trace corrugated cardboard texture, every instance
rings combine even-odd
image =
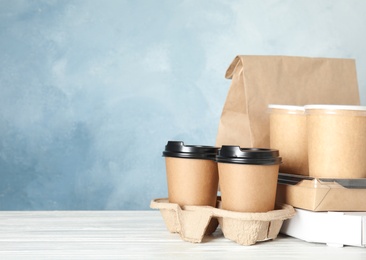
[[[295,213],[294,209],[288,205],[282,205],[281,209],[263,213],[247,213],[228,211],[219,208],[220,204],[218,202],[218,208],[207,206],[185,206],[181,207],[177,204],[168,202],[168,199],[156,199],[151,201],[150,207],[154,209],[159,209],[162,215],[166,225],[169,231],[175,233],[179,233],[182,239],[186,241],[197,243],[201,242],[205,234],[207,235],[211,234],[216,230],[218,221],[225,237],[242,245],[250,245],[254,244],[258,241],[263,241],[276,238],[284,220],[292,217]]]

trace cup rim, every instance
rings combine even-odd
[[[290,110],[303,111],[305,110],[304,106],[290,105],[274,104],[269,104],[268,107],[270,109],[275,109]]]
[[[348,105],[341,105],[323,104],[310,104],[304,106],[305,110],[337,110],[360,111],[366,111],[366,106]]]

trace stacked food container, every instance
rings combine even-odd
[[[269,105],[270,115],[270,147],[279,150],[283,161],[280,167],[277,194],[277,201],[290,204],[296,208],[297,215],[284,223],[281,232],[307,241],[320,242],[335,245],[345,245],[366,246],[366,124],[366,107],[361,106],[329,105],[309,105],[303,106]]]

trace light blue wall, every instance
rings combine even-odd
[[[366,0],[285,1],[169,0],[116,1],[108,0],[60,1],[0,0],[0,210],[31,209],[37,210],[62,209],[148,209],[150,199],[167,196],[164,162],[161,153],[168,140],[182,140],[190,144],[214,145],[220,115],[230,83],[224,76],[227,67],[237,54],[284,55],[356,58],[362,105],[366,105]]]

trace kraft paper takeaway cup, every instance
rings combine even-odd
[[[305,175],[305,176],[309,175],[308,160],[306,124],[306,118],[305,111],[303,106],[277,105],[272,104],[269,105],[270,117],[270,146],[272,149],[276,149],[280,151],[283,163],[280,166],[280,172],[285,173]]]
[[[320,105],[306,105],[305,109],[307,117],[308,148],[309,164],[309,175],[312,177],[329,178],[366,178],[366,106]]]
[[[281,162],[281,158],[278,150],[270,149],[244,148],[237,146],[222,146],[219,150],[216,159],[218,163],[219,175],[219,182],[221,194],[222,209],[241,212],[265,212],[274,210],[279,166]]]
[[[218,148],[210,146],[186,145],[180,141],[169,141],[165,147],[165,151],[163,153],[166,163],[166,170],[168,189],[168,198],[170,203],[176,203],[181,206],[186,205],[199,205],[216,206],[218,186],[218,170],[215,158]]]

